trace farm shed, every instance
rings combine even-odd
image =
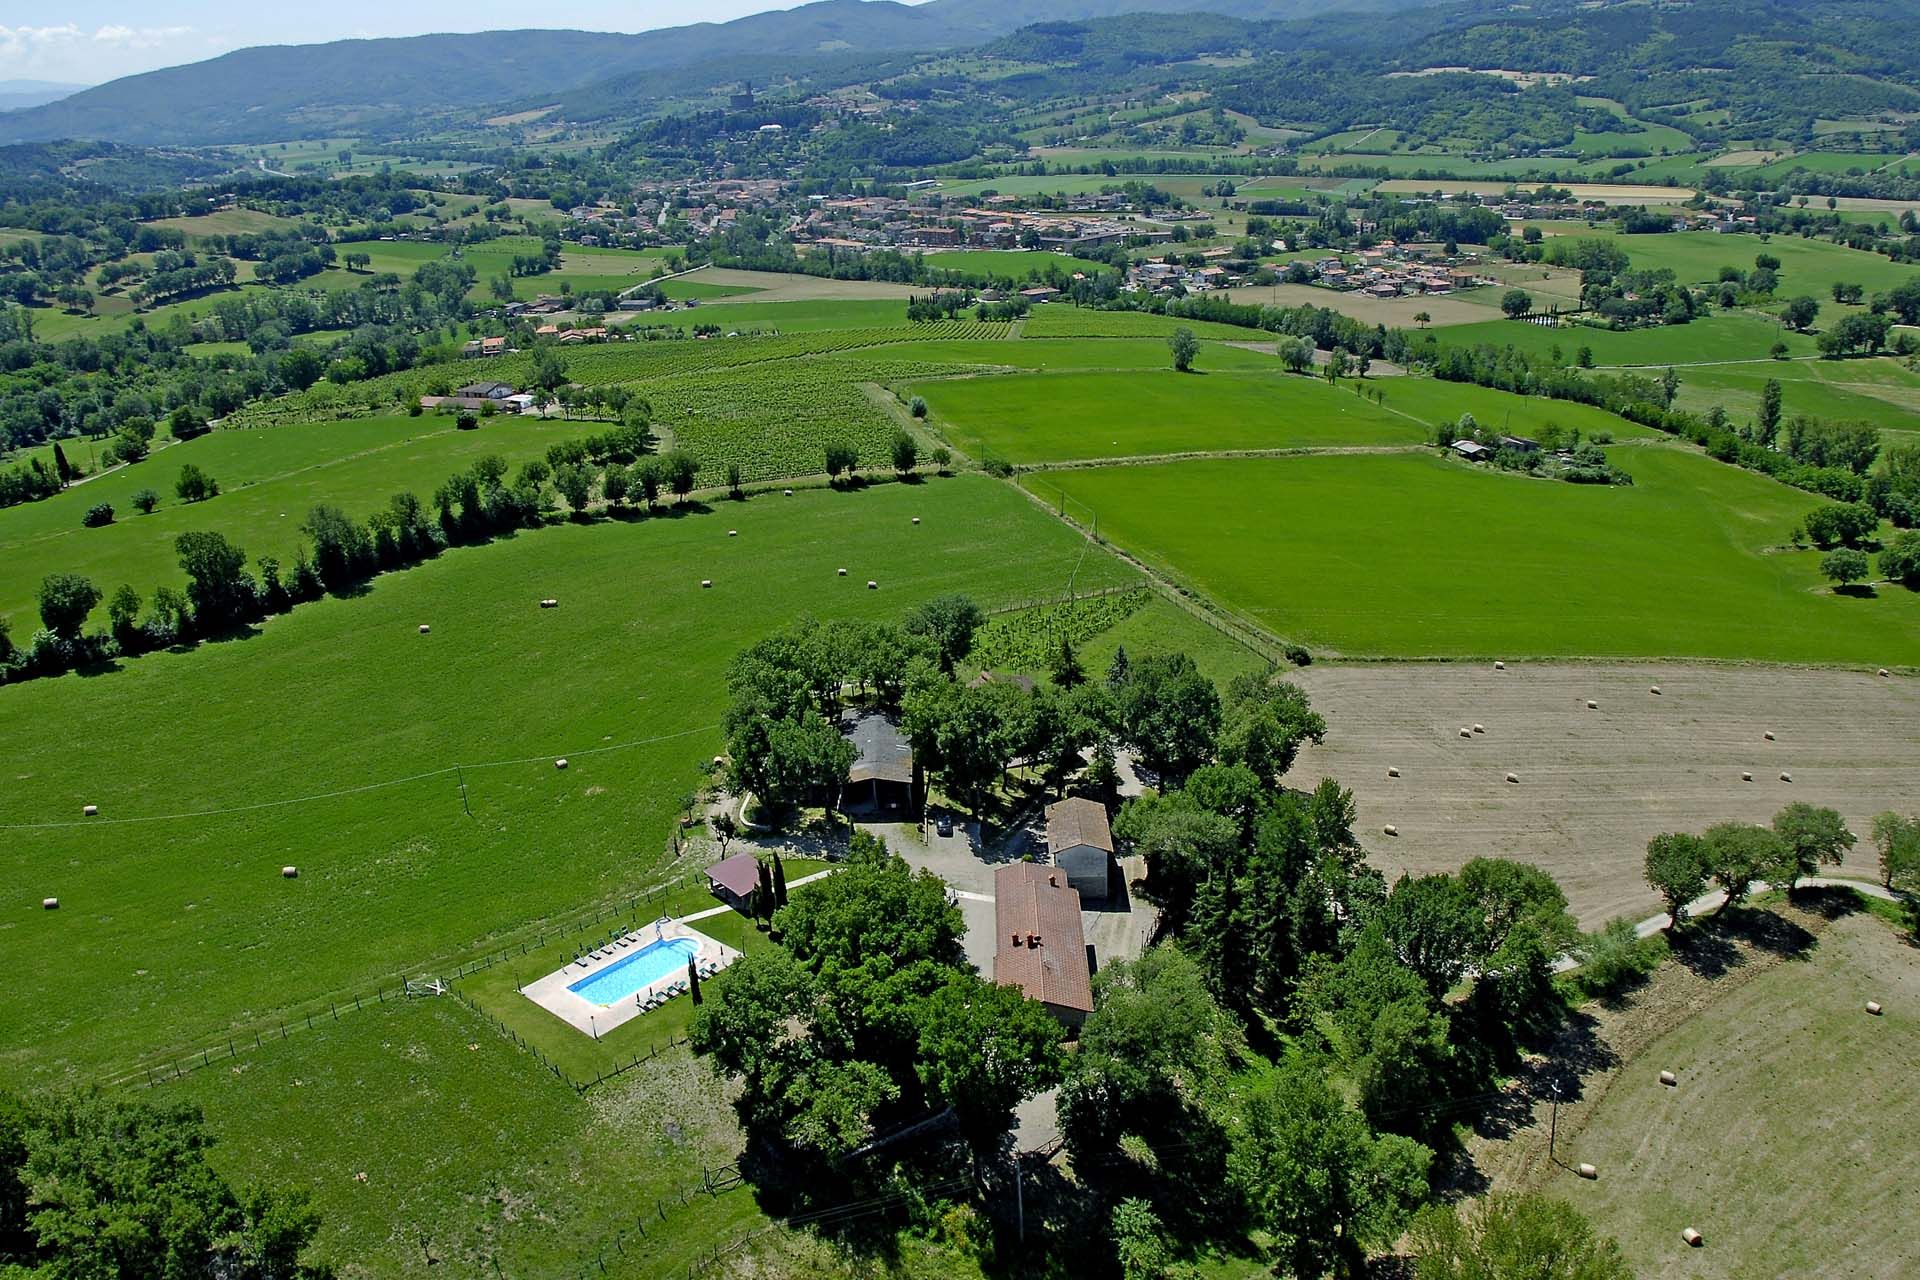
[[[725,904],[744,912],[749,909],[752,895],[759,882],[759,863],[753,852],[743,852],[729,857],[708,867],[706,872],[711,892]]]
[[[1458,455],[1470,461],[1482,461],[1491,456],[1492,451],[1472,440],[1462,440],[1454,442],[1451,447]]]
[[[1110,895],[1114,850],[1106,810],[1100,803],[1076,796],[1048,806],[1046,814],[1048,848],[1054,864],[1065,873],[1068,884],[1082,896],[1103,900]]]
[[[1078,1027],[1092,1010],[1091,971],[1081,920],[1080,894],[1064,882],[1061,871],[1033,863],[1003,865],[995,871],[995,913],[998,936],[993,974],[994,982],[1019,988],[1067,1026]]]
[[[912,808],[915,774],[912,749],[898,725],[882,714],[850,712],[843,718],[842,729],[859,752],[848,773],[847,804],[851,807],[870,808],[875,811]]]

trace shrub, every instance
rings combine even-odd
[[[928,413],[928,405],[922,396],[914,395],[909,402],[909,410],[912,416],[917,419],[924,419]]]
[[[1304,667],[1311,664],[1312,656],[1306,648],[1297,644],[1288,644],[1283,648],[1283,653],[1287,661],[1296,666]]]
[[[1000,455],[990,453],[983,456],[981,466],[986,473],[997,478],[1010,478],[1015,472],[1015,468],[1012,463]]]
[[[188,463],[183,466],[175,486],[177,496],[183,501],[190,503],[198,502],[218,495],[220,491],[217,482],[196,464]]]
[[[1909,531],[1896,536],[1879,555],[1879,567],[1883,577],[1920,590],[1920,531]]]
[[[461,412],[456,419],[456,430],[472,430],[478,427],[478,419],[471,412]]]
[[[159,496],[152,488],[142,488],[134,493],[130,500],[133,506],[143,514],[150,514],[158,504]]]
[[[1599,931],[1584,938],[1576,950],[1582,965],[1569,976],[1569,984],[1586,998],[1601,998],[1615,994],[1639,982],[1654,970],[1670,950],[1665,934],[1655,934],[1646,938],[1637,937],[1633,920],[1622,917],[1611,920]]]
[[[90,528],[100,527],[111,524],[114,518],[114,507],[109,503],[99,503],[89,508],[83,516],[83,526]]]

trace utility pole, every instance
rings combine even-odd
[[[1018,1239],[1024,1244],[1024,1217],[1023,1172],[1019,1154],[1016,1153],[1013,1160],[1016,1183],[1016,1218]]]
[[[1557,1139],[1557,1113],[1560,1096],[1560,1087],[1557,1079],[1552,1086],[1552,1096],[1550,1118],[1550,1162],[1557,1163],[1557,1157],[1555,1153],[1555,1146]]]
[[[456,769],[464,814],[470,818],[472,817],[470,806],[468,802],[468,794],[467,787],[464,781],[464,775],[462,767],[457,764]]]

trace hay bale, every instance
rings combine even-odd
[[[418,633],[424,635],[430,633],[430,624],[420,624],[418,628]]]
[[[1459,731],[1459,736],[1464,739],[1469,739],[1473,736],[1472,731],[1469,727],[1462,727]]]
[[[1883,667],[1878,670],[1878,675],[1883,678],[1889,677],[1890,673],[1889,669]]]
[[[1753,781],[1753,774],[1749,771],[1743,771],[1741,775],[1743,782],[1747,782],[1749,783]]]
[[[1588,1180],[1598,1180],[1598,1168],[1590,1163],[1583,1162],[1577,1165],[1576,1171],[1581,1178]]]
[[[1586,700],[1586,709],[1593,710],[1597,709],[1597,701],[1593,700]]]
[[[1673,1087],[1677,1087],[1677,1074],[1670,1070],[1662,1070],[1659,1074],[1659,1083],[1664,1086]]]
[[[912,518],[911,524],[918,526],[921,522],[921,518],[916,516]]]
[[[738,529],[729,529],[727,533],[727,537],[738,537]]]
[[[1662,694],[1662,688],[1657,684],[1650,687],[1650,691],[1652,695],[1659,696]]]
[[[1486,732],[1484,724],[1476,723],[1471,726],[1473,734],[1483,734]]]
[[[1695,1248],[1701,1248],[1704,1242],[1703,1238],[1697,1230],[1691,1227],[1686,1227],[1681,1233],[1683,1241],[1689,1246]]]
[[[290,879],[298,878],[299,873],[297,867],[292,865],[286,865],[281,868],[281,874],[283,878]]]
[[[98,806],[90,803],[83,805],[83,816],[90,817],[97,816],[98,812]]]
[[[1883,1008],[1879,1001],[1866,1001],[1865,1009],[1867,1013],[1873,1016],[1882,1016],[1883,1012]]]
[[[539,608],[546,609],[556,608],[558,604],[557,598],[546,598],[539,601]]]
[[[554,763],[557,770],[564,770],[568,768],[569,762],[567,758],[562,757],[556,759]]]
[[[837,570],[838,576],[843,577],[847,576],[848,570],[844,567]]]
[[[792,497],[794,492],[790,487],[783,490],[785,496]]]
[[[1508,772],[1505,776],[1505,780],[1511,784],[1517,784],[1519,779],[1516,773]]]
[[[42,905],[44,910],[58,910],[60,903],[58,897],[47,897],[43,899]]]
[[[1789,771],[1782,771],[1779,775],[1779,780],[1784,783],[1791,783],[1793,779]]]
[[[1494,662],[1494,669],[1497,671],[1505,671],[1505,665],[1504,661],[1497,661]]]
[[[867,589],[872,590],[877,590],[879,585],[876,580],[868,580],[867,585]]]
[[[1769,730],[1763,732],[1763,738],[1767,741],[1776,741],[1776,736],[1774,732]]]
[[[703,579],[700,584],[703,589],[710,589],[713,584],[711,579]]]
[[[1398,834],[1397,826],[1390,824],[1383,825],[1383,833],[1388,836],[1397,838]]]
[[[1387,769],[1387,776],[1391,778],[1396,778],[1400,776],[1400,771],[1398,767],[1390,766]]]

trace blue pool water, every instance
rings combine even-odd
[[[568,990],[597,1005],[609,1006],[628,998],[659,980],[677,972],[683,974],[690,958],[697,954],[699,944],[688,938],[675,938],[649,943],[594,973],[569,985]]]

